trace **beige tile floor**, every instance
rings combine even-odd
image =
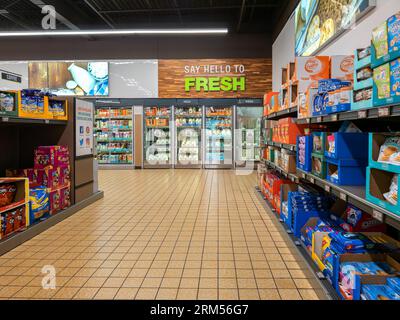
[[[235,171],[199,170],[138,170],[134,171],[101,171],[99,176],[101,189],[106,193],[104,198],[4,255],[0,259],[0,299],[241,299],[326,299],[325,295],[320,286],[272,213],[268,213],[254,191],[255,175],[235,175]],[[56,271],[56,289],[43,289],[41,283],[44,276],[41,272],[43,265],[53,265]]]

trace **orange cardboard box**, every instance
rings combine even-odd
[[[313,87],[318,86],[318,80],[330,78],[330,56],[315,56],[313,57],[297,57],[295,61],[295,66],[294,81],[298,81],[298,92],[305,92],[309,87]]]
[[[277,112],[279,109],[279,92],[269,92],[264,95],[264,115],[268,115],[272,113]]]
[[[351,81],[353,81],[354,77],[354,55],[339,55],[335,56],[331,56],[331,78],[336,79]]]

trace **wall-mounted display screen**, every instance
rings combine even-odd
[[[375,0],[301,0],[295,12],[295,52],[296,56],[310,56],[348,28],[352,26],[355,21],[375,6]]]
[[[60,95],[65,96],[69,95],[84,96],[109,96],[109,77],[108,62],[79,62],[67,61],[65,62],[29,62],[28,68],[29,88],[44,89],[55,95]]]

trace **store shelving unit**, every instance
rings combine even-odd
[[[133,140],[133,111],[132,107],[97,107],[95,115],[95,138],[98,164],[100,169],[118,169],[133,168],[133,149],[134,145]]]
[[[144,142],[143,163],[143,168],[173,168],[173,127],[172,125],[174,120],[173,113],[173,106],[157,106],[147,107],[144,107],[144,127],[143,125],[144,131],[143,138]]]
[[[205,106],[205,153],[204,166],[206,169],[221,168],[233,168],[234,164],[233,162],[234,128],[233,107],[221,107]]]
[[[174,107],[175,119],[175,157],[176,161],[175,168],[202,168],[203,148],[202,143],[203,107],[196,104],[196,101],[185,101],[179,102],[178,100],[178,105]]]
[[[291,117],[297,116],[297,107],[292,107],[272,113],[269,115],[265,117],[265,119],[270,120],[278,120],[282,118]]]

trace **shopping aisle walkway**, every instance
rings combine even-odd
[[[324,299],[325,294],[311,273],[275,218],[268,214],[254,191],[256,180],[254,175],[247,176],[235,175],[234,171],[194,170],[139,170],[135,171],[100,171],[100,186],[105,192],[105,198],[67,219],[0,258],[0,298],[125,299]],[[53,265],[56,269],[56,289],[41,289],[42,277],[41,268],[45,265]]]

